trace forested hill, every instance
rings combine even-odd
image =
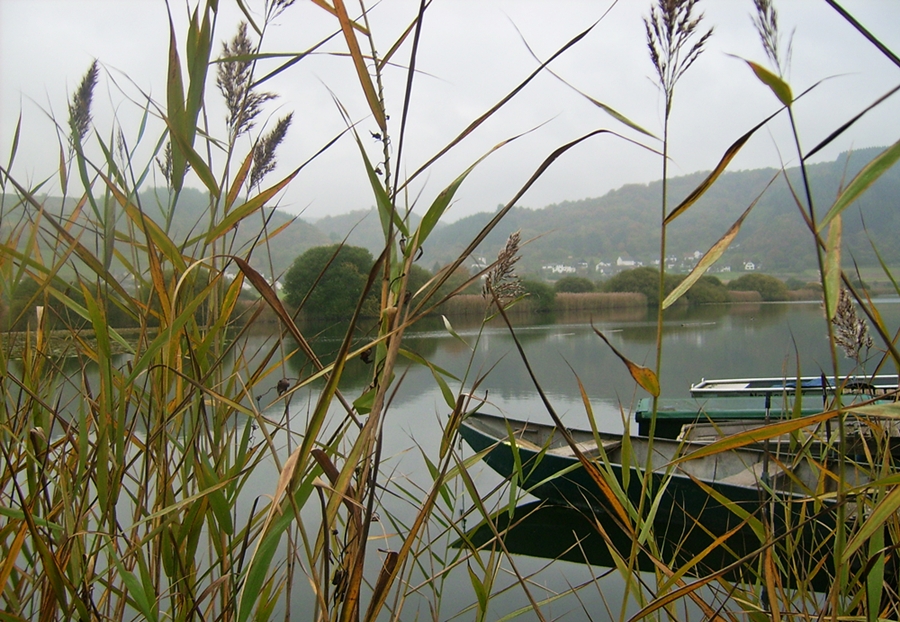
[[[627,185],[598,198],[569,201],[537,209],[515,207],[475,253],[490,262],[511,232],[519,230],[523,240],[532,240],[522,251],[521,273],[540,274],[543,266],[589,267],[587,275],[596,277],[595,267],[602,263],[615,265],[619,257],[650,265],[658,257],[661,181]],[[680,267],[686,257],[707,251],[732,225],[742,212],[758,198],[737,239],[717,265],[740,270],[746,262],[753,262],[759,271],[788,274],[816,266],[813,242],[786,181],[775,168],[725,172],[696,204],[673,222],[668,230],[669,261]],[[900,265],[900,245],[896,241],[900,228],[900,167],[896,166],[886,172],[859,200],[844,212],[843,229],[845,256],[865,266],[878,261],[872,243],[888,264]],[[283,274],[294,258],[309,248],[342,241],[369,249],[376,256],[383,242],[378,218],[372,209],[310,221],[293,217],[279,210],[267,211],[269,232],[286,225],[270,248],[275,275]],[[872,148],[841,155],[833,162],[810,165],[808,171],[819,218],[830,208],[840,188],[883,149]],[[421,265],[429,270],[452,261],[495,214],[485,211],[436,228],[425,245]],[[173,215],[169,230],[174,241],[188,239],[208,227],[208,198],[201,192],[186,188]],[[694,190],[709,173],[703,172],[670,179],[669,210]],[[241,224],[234,252],[242,255],[260,232],[250,220]],[[152,192],[141,194],[145,212],[162,225],[165,219]],[[12,196],[3,198],[6,211],[0,229],[5,230],[17,220],[8,208],[16,203]],[[269,256],[258,246],[252,262],[261,270],[269,274]],[[802,185],[797,167],[786,171],[796,193],[802,195]],[[52,213],[59,213],[59,199],[44,199]]]
[[[534,273],[543,265],[615,264],[619,256],[648,264],[658,257],[661,189],[661,181],[644,185],[630,184],[600,197],[551,205],[540,209],[515,208],[478,251],[487,259],[494,257],[511,231],[520,230],[523,239],[537,238],[523,250],[523,264]],[[816,266],[813,241],[783,175],[777,178],[766,191],[766,186],[779,172],[775,168],[724,173],[696,204],[671,224],[667,238],[668,256],[680,263],[685,256],[708,250],[759,196],[759,200],[742,226],[741,232],[719,264],[737,269],[750,260],[760,269],[771,272],[792,272]],[[868,235],[888,264],[900,264],[900,245],[896,242],[900,226],[900,166],[891,168],[854,204],[844,212],[843,227],[845,257],[852,257],[862,265],[877,262]],[[827,212],[841,187],[883,149],[873,148],[840,155],[836,161],[808,166],[809,177],[819,218]],[[434,233],[425,252],[445,262],[493,216],[484,212],[457,221]],[[670,179],[669,210],[700,185],[707,172]],[[803,195],[798,167],[786,171],[796,193]]]

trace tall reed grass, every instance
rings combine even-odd
[[[596,292],[588,293],[557,293],[555,299],[555,308],[562,312],[601,310],[647,306],[647,300],[645,294],[624,292],[612,292],[608,293]]]
[[[3,620],[248,620],[290,616],[301,600],[305,618],[319,620],[408,619],[405,607],[427,591],[431,618],[445,618],[440,594],[451,574],[471,584],[474,605],[464,615],[488,620],[493,597],[501,591],[501,561],[509,564],[523,612],[543,620],[549,599],[540,599],[498,538],[485,548],[445,554],[439,543],[465,536],[461,499],[470,499],[467,518],[490,519],[498,509],[511,514],[522,493],[514,480],[500,491],[479,490],[469,470],[480,456],[462,458],[456,444],[459,422],[483,403],[475,370],[458,379],[403,347],[404,332],[439,305],[457,305],[487,318],[522,305],[513,275],[517,248],[499,256],[484,297],[461,299],[437,296],[449,278],[559,155],[602,129],[555,149],[459,256],[419,292],[407,292],[409,269],[477,161],[433,196],[416,199],[426,207],[414,226],[406,188],[513,99],[556,58],[574,48],[585,32],[572,39],[429,161],[414,167],[402,156],[426,2],[397,41],[379,46],[365,11],[354,15],[342,0],[318,4],[332,16],[342,58],[353,66],[368,114],[377,126],[379,154],[373,159],[350,120],[344,137],[359,144],[359,173],[370,182],[385,245],[365,285],[379,296],[379,324],[363,346],[355,332],[364,294],[334,355],[321,359],[276,293],[274,282],[252,266],[278,237],[266,224],[276,197],[309,162],[290,162],[291,173],[272,180],[279,144],[296,127],[289,112],[267,130],[262,120],[277,94],[259,89],[268,76],[291,71],[309,55],[298,53],[269,73],[262,72],[266,33],[293,1],[269,0],[257,20],[228,35],[218,32],[218,2],[209,0],[192,10],[186,33],[170,25],[166,101],[147,98],[137,104],[146,122],[138,128],[93,126],[94,91],[105,76],[93,62],[71,98],[68,120],[57,119],[60,168],[37,183],[26,183],[11,166],[17,149],[0,171],[3,195],[0,282],[10,300],[29,278],[39,285],[28,306],[41,306],[20,349],[0,348],[0,553],[0,597]],[[675,603],[688,599],[707,617],[875,619],[893,616],[900,598],[883,574],[900,538],[898,479],[879,422],[896,414],[895,402],[847,406],[838,399],[818,418],[835,421],[838,451],[847,439],[844,416],[856,416],[878,442],[864,459],[875,479],[865,490],[850,489],[826,460],[822,490],[809,490],[812,506],[835,497],[842,519],[832,541],[815,543],[812,566],[796,530],[776,531],[764,516],[741,516],[758,539],[748,583],[732,583],[716,571],[687,582],[686,578],[724,538],[687,560],[667,557],[656,541],[659,492],[647,483],[637,506],[624,497],[603,460],[580,459],[607,495],[612,514],[631,539],[631,548],[614,556],[627,596],[612,617],[625,619],[636,602],[639,617],[679,617]],[[439,446],[420,448],[427,478],[410,486],[384,469],[382,449],[402,357],[431,369],[448,411]],[[900,363],[893,336],[872,302],[855,290],[838,262],[841,214],[900,153],[895,144],[851,181],[823,218],[814,211],[808,187],[795,193],[822,259],[822,280],[830,321],[843,287],[864,315],[885,355],[879,361],[859,360],[865,373]],[[675,82],[699,57],[706,37],[690,2],[660,2],[647,22],[648,42],[665,97],[663,171]],[[172,221],[187,179],[201,183],[210,200],[203,219],[188,236],[174,236]],[[282,339],[259,351],[244,338],[262,308],[278,319]],[[705,183],[672,211],[662,204],[662,230],[703,194],[746,140],[737,140]],[[356,359],[369,362],[370,382],[360,395],[346,396],[340,389],[341,376]],[[397,64],[405,67],[407,88],[399,110],[387,110],[384,73]],[[711,444],[712,453],[802,429],[804,420]],[[743,216],[663,304],[671,305],[728,246]],[[755,63],[750,66],[789,111],[795,99],[783,78]],[[45,313],[61,306],[80,322],[64,324],[63,347],[48,331]],[[658,396],[658,375],[618,353],[640,387]],[[211,71],[228,112],[217,126],[207,117]],[[759,1],[760,28],[770,40],[778,40],[774,9]],[[75,205],[71,211],[49,209],[41,197],[51,186]],[[156,205],[141,198],[157,171],[168,187]],[[292,396],[312,386],[315,398],[296,419]],[[138,327],[133,335],[109,326],[111,313],[124,314]],[[255,227],[259,235],[249,248],[236,243],[236,227]],[[825,572],[832,588],[823,597],[811,591],[812,577]],[[299,373],[288,370],[285,360],[297,350],[309,361]],[[261,307],[238,303],[245,285],[257,291]],[[252,474],[269,474],[267,490],[251,489]],[[639,557],[653,561],[653,577],[639,574]],[[381,530],[397,534],[383,550],[378,543]],[[400,500],[410,513],[393,512],[389,500]],[[800,460],[819,459],[800,447]],[[576,596],[592,584],[567,589]],[[616,112],[627,128],[640,127]],[[63,358],[78,361],[74,374]],[[583,406],[593,422],[589,395]],[[786,587],[784,572],[798,580]]]

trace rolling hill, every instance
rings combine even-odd
[[[613,264],[621,257],[649,265],[658,257],[661,181],[626,185],[601,197],[559,203],[536,209],[516,206],[475,252],[478,257],[493,258],[511,232],[518,230],[528,243],[523,249],[520,273],[540,275],[545,265],[575,266],[592,278],[600,275],[593,269],[600,263]],[[740,268],[749,261],[766,273],[794,273],[816,267],[813,243],[793,195],[803,195],[799,169],[791,168],[783,176],[776,168],[725,172],[700,200],[671,224],[667,238],[670,263],[681,265],[716,242],[748,206],[757,202],[730,248],[716,266]],[[267,250],[257,245],[250,262],[268,275],[270,258],[276,275],[283,273],[297,256],[311,247],[341,242],[364,247],[378,255],[383,240],[375,209],[331,216],[310,222],[277,209],[265,211],[240,225],[231,252],[242,255],[255,243],[265,213],[269,232],[284,227]],[[844,255],[862,265],[872,265],[878,261],[873,245],[889,265],[900,264],[900,246],[895,241],[900,228],[900,167],[892,167],[843,215]],[[872,148],[841,154],[835,161],[810,165],[808,170],[818,218],[825,213],[842,187],[882,149]],[[485,211],[436,228],[425,245],[420,265],[429,269],[450,262],[495,214]],[[169,229],[172,240],[185,240],[208,228],[209,208],[206,194],[186,188],[170,218]],[[708,173],[702,172],[670,179],[670,209],[701,183]],[[166,220],[159,191],[142,193],[141,202],[145,213],[162,226]],[[4,217],[0,227],[3,238],[18,219],[15,196],[3,197]],[[43,201],[53,214],[69,214],[74,204],[70,199],[63,208],[59,198],[45,197]],[[118,218],[117,227],[125,227],[125,218]],[[91,227],[86,228],[84,241],[89,239]]]

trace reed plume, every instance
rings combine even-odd
[[[835,328],[835,342],[844,352],[847,357],[861,363],[863,349],[867,350],[874,346],[874,342],[869,333],[868,326],[858,315],[852,299],[847,289],[841,288],[838,305],[832,323]]]
[[[241,22],[236,35],[230,43],[224,43],[217,74],[217,85],[225,99],[228,112],[226,121],[233,139],[250,130],[261,110],[262,104],[276,97],[273,93],[257,92],[252,87],[252,76],[254,47],[248,36],[246,22]]]
[[[167,142],[164,149],[162,158],[158,157],[155,159],[156,163],[168,186],[171,186],[174,163],[174,157],[171,142]],[[191,169],[190,163],[186,162],[184,168],[184,175]]]
[[[267,16],[266,21],[268,22],[277,17],[287,9],[294,4],[295,0],[274,0],[271,2],[267,2],[265,12]]]
[[[792,47],[792,37],[788,38],[787,47],[782,57],[781,37],[779,29],[777,13],[772,0],[753,0],[756,12],[752,17],[753,23],[760,37],[763,48],[768,58],[778,70],[782,76],[790,63]]]
[[[700,25],[704,17],[702,13],[694,13],[698,0],[657,0],[656,8],[651,4],[650,17],[644,19],[647,43],[651,61],[657,73],[659,85],[665,98],[663,123],[662,154],[662,188],[660,240],[659,252],[660,264],[658,291],[659,301],[664,300],[665,288],[667,233],[666,220],[668,202],[669,126],[674,98],[674,90],[678,81],[701,54],[707,41],[713,33],[713,27],[701,35]],[[662,362],[663,306],[661,302],[657,309],[656,374],[660,373]],[[654,400],[654,413],[657,404]]]
[[[260,138],[253,149],[253,165],[250,176],[250,187],[258,186],[266,175],[274,169],[277,163],[276,154],[276,149],[284,139],[292,121],[293,113],[290,113],[278,121],[273,129],[266,135]]]
[[[704,17],[703,13],[695,14],[696,0],[659,0],[656,7],[651,6],[650,18],[644,18],[646,34],[651,60],[658,74],[659,82],[665,96],[667,113],[671,108],[675,85],[703,51],[706,42],[713,33],[713,27],[704,34],[698,35],[700,25]]]
[[[515,265],[521,257],[518,253],[519,249],[520,235],[517,230],[509,236],[505,246],[499,253],[493,268],[486,274],[483,286],[483,295],[487,297],[493,295],[499,303],[508,302],[522,295],[524,291],[520,278],[515,272]]]
[[[93,91],[96,85],[98,77],[98,63],[95,59],[84,76],[69,105],[69,125],[71,132],[70,140],[74,144],[83,140],[89,130],[92,119],[91,110]]]

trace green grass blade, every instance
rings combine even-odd
[[[865,192],[879,177],[896,164],[900,157],[900,141],[898,141],[876,157],[863,168],[840,194],[826,215],[819,224],[818,228],[820,232],[838,215],[842,212]]]
[[[776,115],[772,114],[747,132],[731,145],[720,160],[716,167],[687,197],[667,215],[663,223],[665,227],[697,202],[714,183],[753,135],[757,131],[768,123]]]
[[[155,622],[159,619],[157,610],[153,605],[156,601],[155,595],[147,594],[144,589],[142,584],[135,575],[127,570],[119,559],[116,553],[112,552],[109,557],[113,560],[119,575],[128,591],[127,596],[128,600],[145,619]]]
[[[18,149],[22,118],[21,112],[20,110],[15,128],[9,158],[7,164],[7,170],[12,170],[15,159]],[[0,187],[5,188],[6,182],[5,180],[0,183]]]
[[[829,321],[834,319],[837,309],[840,290],[841,266],[842,219],[839,214],[830,222],[828,237],[826,243],[826,249],[823,280],[825,298],[826,314]]]
[[[848,563],[853,554],[865,545],[874,536],[880,531],[887,522],[896,518],[897,513],[900,509],[900,486],[895,486],[870,513],[859,529],[855,532],[847,543],[841,559],[842,564]]]
[[[759,80],[769,87],[783,105],[789,107],[793,102],[793,95],[790,87],[785,81],[757,63],[745,60]]]
[[[267,201],[284,188],[296,177],[300,169],[296,170],[276,184],[256,196],[240,206],[233,209],[228,214],[217,226],[210,230],[206,237],[206,242],[209,243],[219,238],[229,231],[241,221],[263,207]]]
[[[184,91],[180,60],[178,52],[174,26],[170,14],[169,19],[169,31],[170,38],[169,43],[167,89],[167,122],[170,127],[170,134],[176,133],[180,135],[184,124],[185,115],[184,104]],[[187,157],[176,140],[176,145],[172,145],[172,170],[171,184],[175,191],[180,191],[183,185]],[[179,129],[172,132],[173,127]]]

